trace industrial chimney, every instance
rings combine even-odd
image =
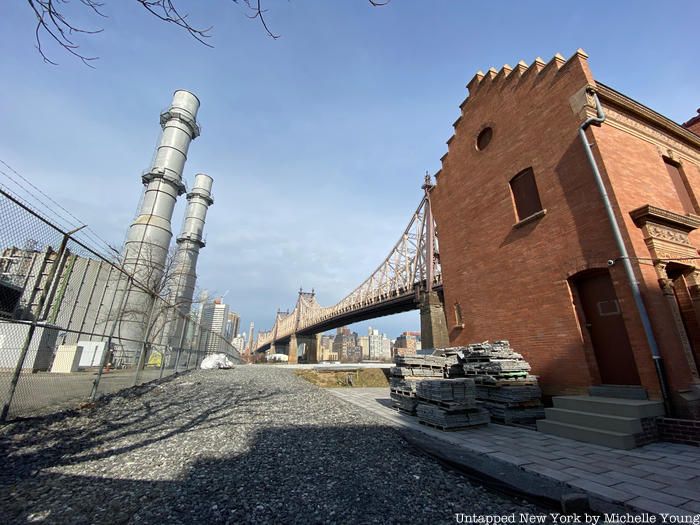
[[[171,221],[177,197],[185,192],[182,174],[190,142],[201,133],[196,118],[200,103],[195,95],[185,90],[179,90],[174,93],[171,106],[160,115],[160,122],[163,130],[152,166],[142,177],[145,189],[139,213],[128,232],[123,254],[123,266],[132,275],[136,283],[126,287],[127,297],[127,313],[120,322],[119,335],[128,349],[137,349],[146,334],[146,325],[153,306],[153,296],[141,288],[139,284],[157,292],[162,279],[172,236]]]
[[[177,345],[184,327],[182,317],[189,314],[193,298],[196,280],[196,267],[200,249],[204,247],[203,231],[209,206],[213,204],[212,189],[213,180],[210,176],[201,173],[196,175],[194,184],[187,196],[188,201],[181,234],[177,239],[178,248],[175,257],[173,269],[173,284],[170,297],[171,304],[176,305],[176,310],[180,314],[176,323],[170,323],[171,328],[167,331],[171,334],[170,345]]]

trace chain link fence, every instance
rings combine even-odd
[[[120,264],[118,253],[106,254],[77,235],[79,228],[68,231],[10,192],[0,188],[0,421],[69,408],[119,390],[199,367],[205,356],[212,353],[222,353],[235,362],[241,361],[239,352],[220,335],[204,328],[197,320],[163,298],[169,296],[164,289],[157,292],[146,288]],[[144,338],[136,340],[122,336],[122,327],[139,323]],[[143,301],[145,291],[149,300]]]

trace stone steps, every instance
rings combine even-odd
[[[553,398],[554,407],[569,410],[588,412],[605,415],[639,418],[662,416],[664,415],[664,410],[663,403],[659,401],[654,401],[618,398],[594,396],[580,396],[558,396]]]
[[[663,402],[636,399],[595,396],[560,396],[553,398],[554,407],[545,409],[546,419],[537,421],[537,427],[539,431],[567,438],[615,448],[626,449],[635,448],[640,440],[636,438],[643,435],[642,419],[651,418],[664,415]]]
[[[538,431],[555,435],[561,437],[619,449],[629,450],[636,447],[634,435],[594,429],[593,428],[574,425],[544,419],[537,421],[537,427]]]
[[[547,420],[584,427],[593,428],[613,432],[632,434],[642,432],[642,426],[639,418],[635,418],[619,416],[613,416],[556,408],[545,408],[545,415]]]

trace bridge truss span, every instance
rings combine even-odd
[[[432,291],[442,288],[442,281],[436,227],[430,206],[431,178],[427,175],[423,187],[425,194],[401,236],[382,263],[355,289],[333,306],[323,307],[316,301],[315,292],[300,292],[297,302],[292,312],[278,310],[272,330],[259,333],[255,347],[257,351],[264,350],[297,334],[310,335],[350,323],[418,308],[421,292]]]

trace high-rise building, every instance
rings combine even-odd
[[[370,359],[370,349],[369,336],[358,336],[358,343],[362,350],[362,359]]]
[[[229,341],[239,336],[240,320],[240,316],[235,312],[229,312],[227,316],[226,333],[226,337]]]
[[[391,346],[392,344],[390,339],[384,333],[382,340],[382,358],[380,359],[387,360],[391,358]]]
[[[246,341],[245,334],[239,334],[231,339],[230,338],[231,346],[240,353],[243,354],[245,350],[246,346]]]
[[[368,333],[369,347],[369,351],[368,358],[371,360],[376,360],[381,359],[382,351],[382,342],[383,336],[379,332],[379,330],[369,327]]]
[[[334,335],[322,335],[321,340],[320,358],[318,359],[321,361],[338,361],[338,355],[333,352]]]
[[[361,358],[362,350],[358,343],[358,336],[356,332],[351,332],[349,328],[345,327],[339,327],[337,331],[333,344],[333,352],[338,355],[338,359],[342,362],[358,362]]]
[[[207,353],[221,352],[225,349],[226,335],[226,326],[228,318],[229,308],[220,298],[210,303],[203,304],[201,316],[202,328],[210,332],[207,337],[206,348]]]

